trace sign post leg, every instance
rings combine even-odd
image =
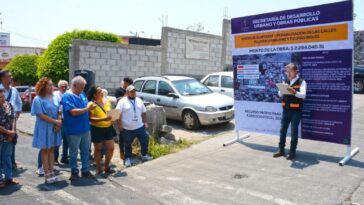
[[[346,155],[339,163],[340,166],[343,166],[358,153],[359,153],[359,149],[357,146],[355,149],[351,150],[351,146],[349,145],[347,145],[347,148]]]
[[[250,134],[248,133],[244,135],[240,138],[239,131],[239,130],[235,130],[236,132],[236,138],[235,138],[224,143],[223,144],[224,147],[235,143],[239,141],[243,141],[242,140],[247,138],[250,137]]]

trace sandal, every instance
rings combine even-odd
[[[61,180],[56,176],[54,172],[52,173],[51,174],[51,178],[53,181],[53,183],[58,182]]]
[[[109,167],[105,170],[105,173],[110,174],[114,174],[116,171],[113,169]]]
[[[45,184],[51,184],[55,182],[53,176],[52,178],[52,173],[47,173],[49,174],[45,174]]]
[[[97,173],[98,175],[102,175],[103,174],[103,170],[98,170]]]
[[[19,183],[19,182],[13,179],[8,179],[10,180],[6,180],[5,184],[8,185],[18,185]]]

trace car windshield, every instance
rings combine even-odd
[[[172,82],[175,87],[180,94],[185,96],[194,95],[198,95],[210,93],[212,92],[210,89],[198,81],[194,79],[185,79],[187,80],[182,80],[174,81]]]

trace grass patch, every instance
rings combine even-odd
[[[155,137],[151,137],[149,143],[149,155],[154,156],[152,157],[156,158],[173,153],[175,153],[182,150],[187,148],[194,144],[195,142],[190,141],[186,140],[179,140],[172,144],[161,144],[157,142],[158,141],[153,138]]]

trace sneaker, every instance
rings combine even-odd
[[[95,176],[89,171],[85,172],[82,172],[81,176],[84,178],[95,178]]]
[[[43,167],[42,167],[38,169],[37,168],[36,174],[39,176],[43,176],[45,173]]]
[[[143,162],[152,160],[153,158],[154,157],[150,156],[148,154],[141,157],[141,158]]]
[[[58,160],[55,160],[54,163],[54,165],[59,166],[60,164]]]
[[[73,181],[78,179],[79,177],[78,173],[72,173],[70,177],[70,180]]]
[[[131,160],[130,158],[126,158],[124,161],[124,166],[126,167],[130,167],[132,165]]]
[[[61,163],[65,164],[69,164],[69,160],[67,159],[61,159]]]

